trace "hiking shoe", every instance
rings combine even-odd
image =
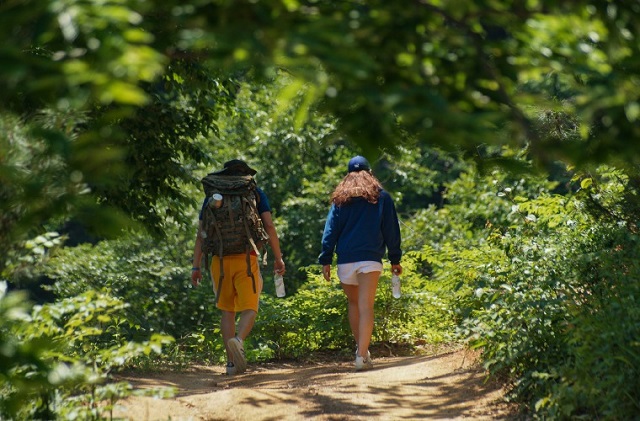
[[[359,355],[356,355],[355,363],[355,367],[356,371],[368,370],[374,367],[373,366],[369,351],[366,358]]]
[[[234,364],[233,362],[227,362],[226,369],[226,375],[230,376],[238,374],[237,373],[237,369]]]
[[[236,373],[242,373],[246,371],[247,365],[243,344],[241,340],[237,336],[229,340],[227,344],[231,353],[233,358],[233,362],[236,369]]]

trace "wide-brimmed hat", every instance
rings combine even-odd
[[[224,163],[223,169],[215,172],[212,174],[220,174],[224,175],[226,174],[230,175],[234,173],[238,173],[252,175],[256,175],[257,171],[250,167],[248,165],[245,161],[238,159],[234,159]]]
[[[366,170],[367,171],[371,169],[369,162],[362,156],[359,155],[354,157],[349,161],[348,166],[348,173]]]

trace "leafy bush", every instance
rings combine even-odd
[[[125,366],[139,357],[162,353],[162,346],[169,343],[170,337],[155,335],[142,342],[131,342],[120,337],[117,325],[123,322],[122,310],[127,306],[120,301],[101,293],[90,291],[73,298],[41,306],[35,306],[29,315],[24,304],[16,301],[19,296],[14,294],[4,295],[6,284],[1,284],[0,303],[0,338],[3,343],[0,368],[0,419],[102,419],[119,399],[137,393],[160,395],[171,393],[171,390],[135,391],[126,383],[110,383],[112,370]]]
[[[13,419],[26,412],[31,411],[45,418],[49,415],[44,407],[34,405],[35,399],[43,395],[53,388],[48,379],[50,374],[56,370],[57,364],[48,360],[44,354],[52,346],[45,341],[35,338],[22,338],[19,333],[29,325],[29,307],[22,292],[15,292],[7,293],[7,282],[0,282],[0,342],[2,346],[0,350],[0,418],[6,418]]]
[[[174,243],[167,240],[158,242],[151,237],[140,235],[132,235],[118,240],[103,241],[95,245],[84,245],[59,251],[49,262],[46,274],[55,280],[53,289],[57,296],[63,298],[75,296],[89,290],[105,290],[129,305],[123,311],[130,326],[122,326],[122,334],[132,340],[139,335],[146,336],[154,332],[167,334],[179,338],[193,333],[193,328],[209,321],[215,310],[211,282],[206,276],[202,286],[195,289],[191,287],[190,268],[190,254],[188,240],[179,239]]]
[[[252,335],[260,348],[265,347],[271,350],[268,357],[293,358],[304,356],[319,350],[354,350],[355,343],[349,327],[346,297],[336,278],[330,284],[313,268],[308,268],[309,281],[293,295],[280,299],[268,295],[263,297],[259,315]],[[425,283],[424,279],[414,271],[418,265],[416,257],[407,256],[403,259],[402,296],[399,300],[392,297],[390,282],[390,265],[386,267],[380,280],[376,296],[374,329],[372,341],[382,343],[398,343],[410,346],[423,342],[438,343],[448,339],[447,332],[452,333],[454,326],[452,311],[446,300],[441,297],[438,289]]]
[[[139,360],[138,364],[164,364],[178,365],[193,361],[220,363],[224,361],[225,354],[218,324],[219,316],[210,280],[206,278],[201,286],[195,289],[190,286],[189,264],[181,267],[177,263],[190,253],[187,240],[173,244],[156,244],[153,239],[139,236],[64,249],[50,259],[47,274],[56,280],[54,290],[61,297],[72,297],[93,289],[103,289],[128,304],[122,308],[122,320],[111,327],[124,341],[147,337],[156,331],[177,338],[175,343],[165,348],[163,356],[152,361]],[[265,276],[265,290],[261,298],[260,311],[253,331],[247,342],[247,353],[250,360],[262,360],[276,358],[297,358],[318,350],[339,350],[352,347],[353,341],[348,322],[346,299],[337,281],[329,285],[312,268],[308,268],[309,281],[297,291],[291,292],[286,299],[275,299],[270,276]],[[454,325],[451,305],[441,298],[439,287],[428,282],[416,272],[418,261],[408,256],[404,259],[403,296],[400,300],[393,299],[390,293],[389,266],[385,270],[378,287],[374,341],[408,344],[444,341]]]
[[[472,346],[482,348],[485,365],[493,375],[502,377],[512,384],[510,396],[541,418],[595,417],[609,419],[630,419],[638,413],[638,372],[640,321],[638,310],[638,232],[629,223],[629,204],[623,199],[629,191],[622,174],[602,178],[598,190],[586,189],[574,197],[549,195],[545,190],[530,198],[514,198],[514,204],[505,203],[501,215],[511,211],[516,217],[509,225],[487,224],[483,229],[476,229],[471,245],[466,247],[446,246],[433,250],[434,277],[450,276],[460,280],[460,310],[464,318],[458,331]],[[599,209],[599,218],[593,219],[593,208]]]
[[[55,281],[53,290],[59,298],[72,297],[89,290],[104,290],[128,304],[123,310],[125,322],[119,325],[120,335],[129,340],[146,337],[154,331],[175,337],[177,341],[166,349],[162,358],[151,361],[140,361],[141,364],[182,364],[189,361],[222,362],[225,357],[218,322],[219,315],[208,276],[199,288],[191,288],[189,271],[193,239],[177,225],[168,240],[160,241],[143,234],[132,234],[119,239],[57,250],[47,262],[45,274]],[[259,315],[247,351],[250,359],[260,360],[283,357],[299,357],[315,350],[342,349],[352,343],[346,312],[346,298],[336,282],[331,288],[308,268],[304,278],[309,278],[299,289],[288,286],[290,296],[284,300],[274,299],[272,282],[266,282]],[[376,306],[376,327],[373,340],[409,344],[416,342],[442,342],[453,327],[451,304],[442,300],[440,286],[426,280],[418,270],[418,263],[408,256],[402,263],[407,268],[403,277],[404,295],[399,301],[391,298],[389,286],[389,267],[381,279]],[[315,200],[307,200],[317,214],[326,215],[327,204],[318,198],[319,186],[339,177],[335,171],[318,181],[303,182]],[[294,209],[302,199],[292,199],[286,209]],[[337,152],[346,161],[347,154],[341,149]],[[267,270],[262,270],[268,280]]]

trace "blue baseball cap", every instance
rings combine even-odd
[[[359,155],[354,157],[349,161],[348,166],[348,172],[355,172],[365,170],[370,170],[371,168],[369,162],[362,156]]]

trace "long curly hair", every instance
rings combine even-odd
[[[331,202],[340,207],[350,202],[353,198],[360,197],[373,204],[377,204],[380,194],[380,192],[383,188],[379,180],[369,171],[363,170],[349,173],[343,178],[334,191],[331,196]]]

